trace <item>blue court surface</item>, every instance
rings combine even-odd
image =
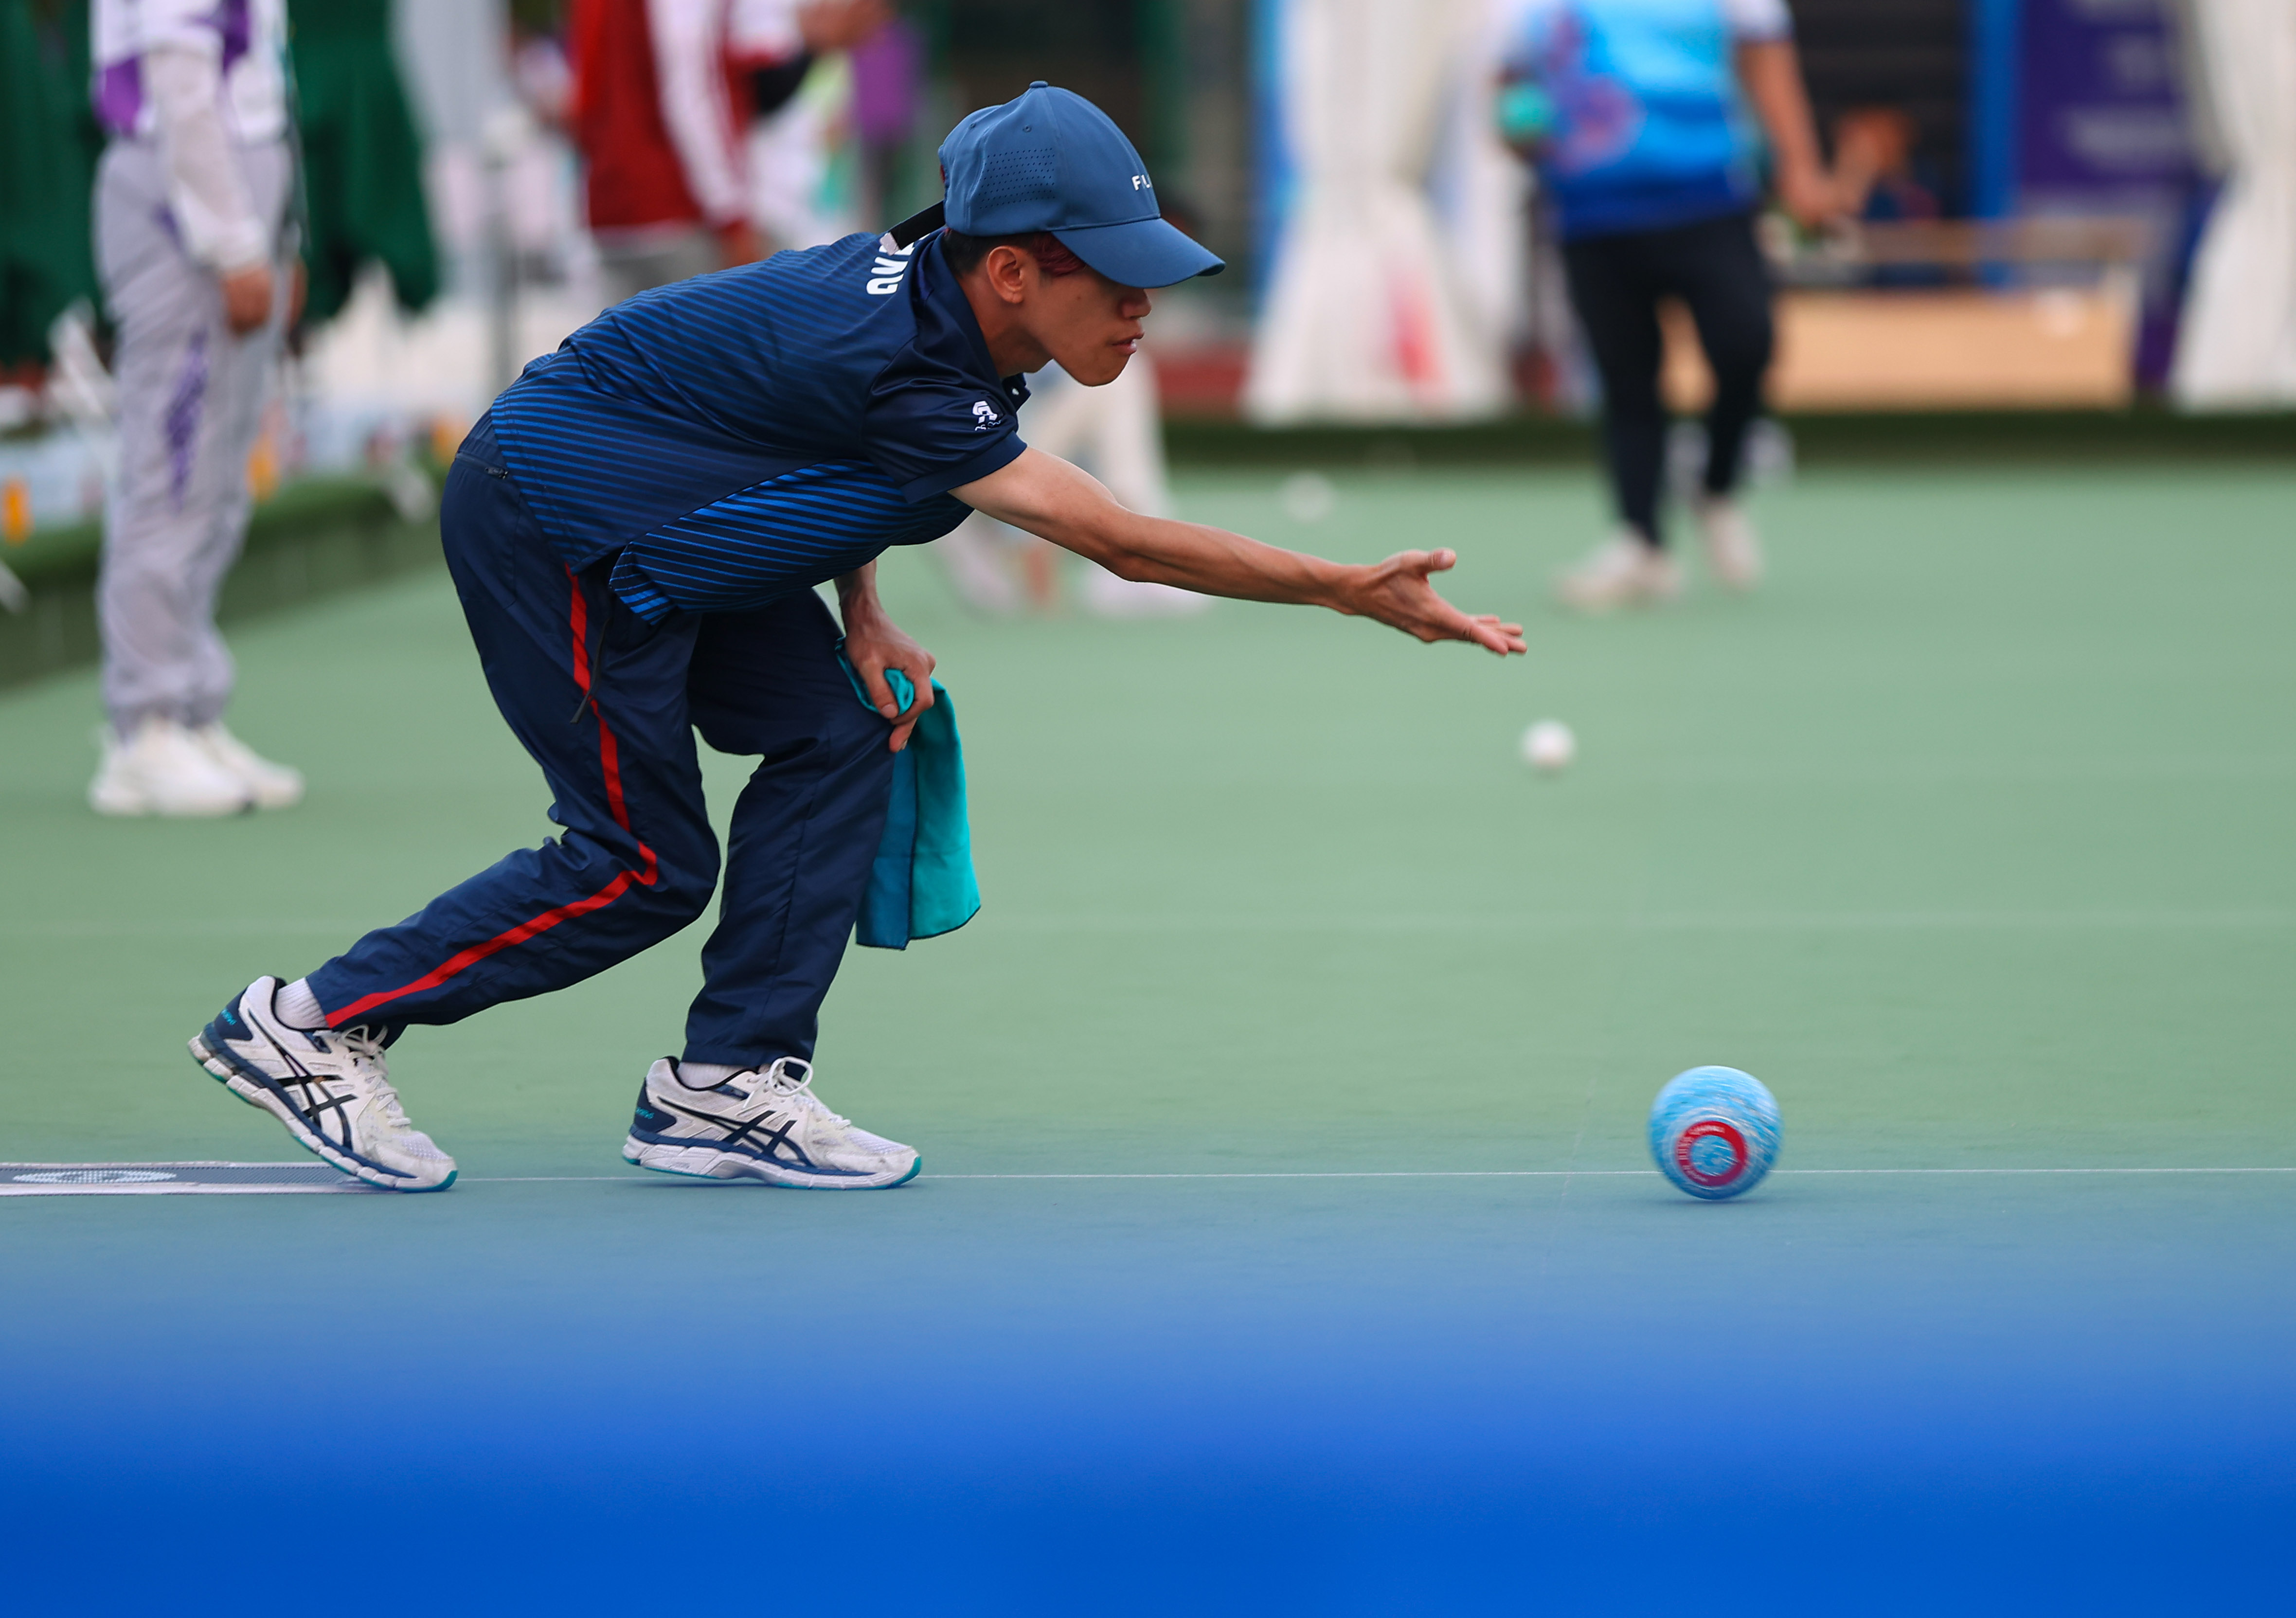
[[[931,1613],[2203,1613],[2284,1609],[2296,1519],[2296,1005],[2292,476],[2223,470],[1812,475],[1763,499],[1775,578],[1761,595],[1591,623],[1543,607],[1543,579],[1599,530],[1585,478],[1480,472],[1345,478],[1328,522],[1288,522],[1269,477],[1194,479],[1189,513],[1349,557],[1456,544],[1456,596],[1529,620],[1533,655],[1511,666],[1314,613],[1227,604],[1185,621],[970,620],[917,554],[887,563],[890,604],[939,654],[964,727],[986,910],[968,929],[898,955],[857,951],[827,1008],[819,1088],[838,1111],[923,1150],[922,1178],[892,1194],[824,1196],[641,1176],[617,1154],[642,1072],[676,1040],[701,929],[567,994],[406,1037],[391,1062],[408,1109],[463,1164],[447,1195],[0,1196],[0,1515],[23,1612],[901,1610]],[[313,777],[302,809],[227,824],[102,823],[83,808],[94,681],[75,676],[0,698],[10,881],[0,920],[0,1155],[17,1164],[277,1162],[292,1146],[194,1068],[182,1041],[257,972],[297,973],[546,827],[542,787],[491,710],[440,574],[246,628],[236,728]],[[1693,1203],[1651,1171],[1642,1127],[1659,1085],[1702,1062],[1761,1075],[1784,1109],[1780,1170],[1742,1202]],[[1578,729],[1579,761],[1558,779],[1526,770],[1515,738],[1542,716]]]

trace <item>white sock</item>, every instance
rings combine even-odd
[[[291,1027],[306,1030],[320,1028],[326,1023],[326,1014],[308,986],[308,979],[299,979],[276,990],[273,1011],[280,1021]]]
[[[676,1065],[676,1072],[680,1082],[689,1088],[701,1089],[713,1088],[737,1073],[754,1070],[734,1065],[681,1061]]]

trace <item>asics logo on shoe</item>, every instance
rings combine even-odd
[[[785,1116],[776,1127],[770,1118],[747,1121],[734,1120],[669,1104],[676,1113],[723,1131],[721,1138],[708,1144],[735,1149],[761,1158],[804,1168],[816,1167],[809,1156],[789,1136],[799,1121],[795,1116]],[[722,1087],[714,1088],[746,1100],[739,1091]]]

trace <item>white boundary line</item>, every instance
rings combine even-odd
[[[1144,1173],[926,1174],[920,1179],[1097,1179],[1548,1178],[1657,1177],[1657,1170],[1612,1170],[1363,1171],[1261,1171]],[[1777,1175],[1881,1176],[1983,1175],[2108,1175],[2296,1174],[2296,1166],[2284,1167],[2253,1167],[1945,1168],[1907,1168],[1782,1169],[1772,1171]]]
[[[922,1173],[918,1179],[969,1181],[1274,1179],[1500,1178],[1658,1178],[1655,1169],[1631,1170],[1231,1171],[982,1173]],[[2011,1168],[1882,1168],[1782,1169],[1772,1171],[1778,1176],[1965,1176],[2296,1175],[2296,1166],[2184,1167],[2139,1167]],[[651,1177],[633,1175],[591,1176],[464,1177],[463,1184],[654,1182]]]
[[[1222,1171],[998,1173],[924,1174],[921,1179],[961,1181],[1109,1181],[1495,1179],[1657,1178],[1656,1170]],[[2160,1167],[2159,1166],[2050,1168],[1858,1168],[1776,1170],[1778,1176],[1881,1177],[1964,1177],[2296,1175],[2296,1166]],[[347,1177],[341,1183],[263,1184],[12,1184],[0,1180],[0,1196],[388,1194]],[[653,1177],[638,1174],[583,1176],[463,1177],[463,1184],[658,1184]],[[0,1164],[0,1170],[184,1168],[302,1169],[322,1165],[298,1163],[184,1162],[170,1164]]]

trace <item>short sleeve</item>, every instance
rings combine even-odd
[[[1725,21],[1732,37],[1741,40],[1769,41],[1791,38],[1793,32],[1792,20],[1784,0],[1720,0]]]
[[[987,385],[922,357],[913,347],[889,365],[873,384],[864,416],[865,451],[913,505],[992,473],[1015,459],[1026,447],[1019,436],[1015,407],[1001,388]]]

